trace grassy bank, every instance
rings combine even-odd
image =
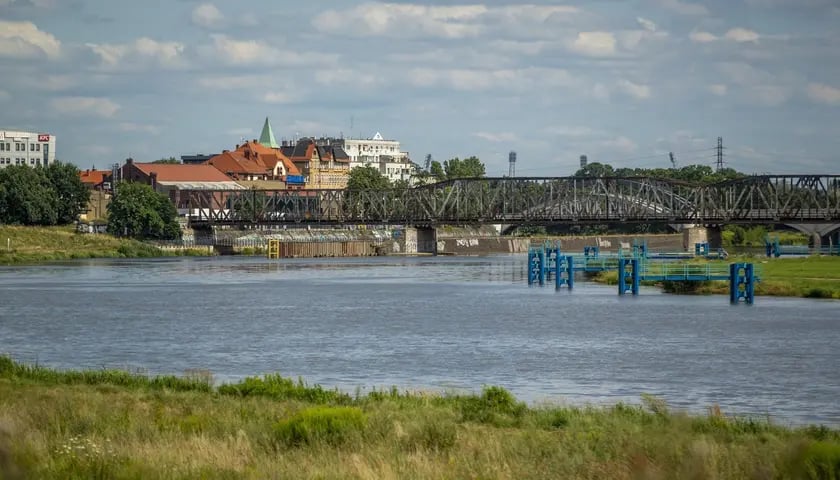
[[[761,280],[756,287],[756,295],[803,297],[808,298],[840,299],[840,256],[812,256],[797,258],[731,258],[724,261],[713,261],[718,263],[751,262],[759,266],[761,273]],[[662,285],[667,292],[674,293],[722,294],[729,294],[728,282],[721,281],[711,282],[667,282]],[[599,283],[617,284],[617,272],[606,272],[595,277]]]
[[[0,265],[35,263],[74,259],[101,258],[137,258],[192,254],[188,251],[172,251],[166,252],[154,246],[135,240],[120,238],[104,234],[80,234],[71,226],[54,227],[0,226]]]
[[[391,391],[352,396],[276,376],[248,379],[239,383],[213,388],[207,375],[149,378],[117,371],[63,372],[24,366],[0,356],[0,478],[373,478],[573,478],[648,479],[837,478],[840,473],[840,432],[824,427],[784,428],[763,419],[729,418],[713,407],[706,416],[690,416],[670,412],[662,402],[648,397],[638,406],[622,404],[610,407],[527,407],[500,387],[487,387],[481,395],[449,396]]]

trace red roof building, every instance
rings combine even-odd
[[[105,181],[112,173],[110,170],[89,170],[79,171],[80,179],[88,188],[96,190],[103,190]]]
[[[238,180],[284,180],[287,175],[301,175],[295,164],[279,151],[271,148],[265,147],[256,142],[252,141],[237,147],[235,151],[225,151],[221,154],[213,157],[206,162],[232,178]]]

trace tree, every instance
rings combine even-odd
[[[608,164],[603,164],[598,162],[594,162],[588,164],[577,171],[573,176],[580,177],[603,177],[614,176],[615,172],[612,166]]]
[[[159,159],[152,162],[150,163],[159,164],[180,164],[181,162],[174,157],[164,158],[166,157]]]
[[[456,157],[444,162],[443,167],[446,179],[467,178],[485,177],[485,166],[477,157],[472,156],[463,160]]]
[[[440,180],[446,179],[446,174],[440,162],[433,160],[430,165],[430,174]]]
[[[3,187],[0,191],[0,222],[10,224],[33,225],[55,225],[58,221],[57,206],[58,202],[56,192],[42,168],[14,165],[0,170],[0,183]]]
[[[54,163],[44,168],[44,172],[55,192],[56,198],[56,208],[57,224],[68,224],[76,221],[81,213],[86,210],[90,195],[90,191],[81,180],[78,167],[68,163]]]
[[[149,185],[137,183],[121,183],[115,193],[114,197],[108,206],[108,232],[117,235],[122,235],[140,239],[175,239],[180,237],[180,228],[176,220],[177,212],[175,207],[166,196],[158,193]]]
[[[386,190],[392,187],[388,178],[381,174],[378,169],[371,166],[363,166],[352,169],[349,174],[347,189],[352,191],[367,190]]]

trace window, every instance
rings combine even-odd
[[[34,143],[30,143],[30,151],[33,152],[35,151],[35,145]]]
[[[41,146],[40,144],[36,144],[36,151],[40,151],[39,152],[41,151]]]
[[[5,146],[6,151],[11,151],[10,145],[11,147],[10,143],[6,143]]]
[[[5,151],[5,143],[0,143],[0,151]]]

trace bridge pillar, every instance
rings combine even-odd
[[[436,229],[433,227],[417,227],[415,236],[416,242],[416,253],[427,253],[436,254],[438,250],[437,247],[437,242]]]
[[[689,252],[694,251],[695,245],[699,243],[708,243],[710,250],[716,250],[722,247],[722,231],[720,226],[693,226],[683,230],[683,243],[684,251]]]

